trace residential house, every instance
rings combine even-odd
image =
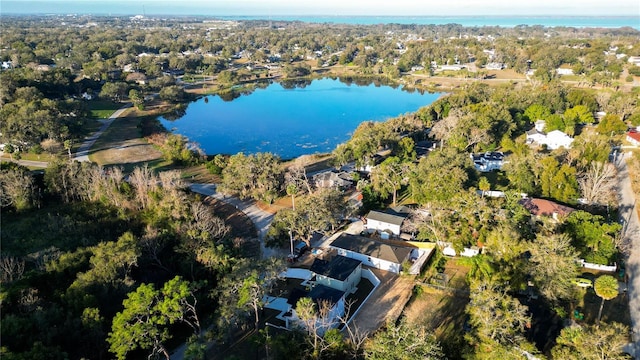
[[[550,132],[546,135],[546,139],[545,143],[549,149],[557,149],[561,147],[570,148],[572,143],[574,139],[569,136],[563,132],[558,130],[555,130]]]
[[[427,156],[429,152],[435,150],[437,147],[438,143],[434,141],[426,140],[422,141],[416,142],[414,148],[416,152],[416,156],[418,159]]]
[[[332,170],[334,171],[325,171],[317,174],[312,177],[312,181],[317,188],[334,188],[345,189],[351,187],[353,184],[353,178],[351,174],[346,172]]]
[[[465,68],[467,68],[463,65],[459,65],[456,64],[452,65],[443,65],[439,66],[439,70],[446,71],[459,71]]]
[[[472,160],[476,169],[481,172],[489,172],[495,170],[500,170],[505,162],[505,157],[504,153],[500,152],[484,152],[486,153],[474,154],[469,154]]]
[[[574,75],[574,73],[573,69],[569,68],[557,68],[556,70],[556,74],[563,76],[564,75]]]
[[[535,198],[526,198],[519,201],[519,203],[525,207],[533,216],[538,217],[544,216],[547,217],[551,217],[556,221],[564,217],[568,216],[572,212],[576,210],[567,206],[561,205],[552,201],[543,199]]]
[[[318,335],[323,335],[327,330],[337,327],[340,323],[340,318],[344,316],[345,312],[345,292],[323,285],[317,284],[309,291],[297,288],[292,291],[287,300],[289,311],[283,317],[287,330],[296,327],[306,327],[313,326]],[[310,297],[316,305],[318,313],[315,324],[307,324],[299,318],[295,309],[299,300],[304,297]],[[325,305],[329,309],[323,309]]]
[[[146,84],[147,80],[147,76],[144,74],[140,72],[134,72],[136,71],[128,73],[128,74],[125,79],[128,82],[134,82],[140,85],[142,85]]]
[[[485,69],[488,70],[501,70],[505,69],[505,63],[491,62],[485,65]]]
[[[546,145],[549,149],[553,150],[557,149],[561,147],[570,148],[572,143],[574,139],[567,135],[561,131],[557,130],[552,131],[546,134],[543,133],[534,128],[527,132],[526,137],[527,143],[531,144],[535,143],[541,145]]]
[[[640,147],[640,133],[639,133],[635,131],[631,131],[627,133],[626,140],[634,146],[638,147],[639,145]]]
[[[327,286],[347,293],[355,292],[357,286],[361,279],[362,264],[359,260],[337,255],[329,261],[318,258],[316,258],[311,266],[310,271],[316,274],[315,282],[316,286],[321,285]]]
[[[634,64],[636,66],[640,66],[640,56],[629,56],[627,60],[630,63]]]
[[[401,232],[401,226],[405,219],[405,216],[391,214],[383,212],[371,210],[365,217],[366,221],[364,225],[365,229],[370,230],[378,231],[381,233],[385,232],[390,233],[394,235],[399,236]]]
[[[163,75],[168,76],[181,76],[185,74],[185,71],[182,69],[173,68],[169,68],[165,70],[162,71]]]
[[[362,264],[395,273],[400,273],[403,262],[418,259],[421,255],[417,249],[374,240],[369,238],[345,233],[341,233],[329,246],[336,250],[339,255],[358,260],[362,262]]]

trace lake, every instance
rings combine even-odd
[[[325,78],[317,80],[265,84],[248,95],[242,95],[232,100],[214,96],[204,97],[188,105],[183,115],[175,120],[170,120],[165,117],[160,118],[162,125],[173,132],[183,135],[199,145],[208,154],[222,154],[270,152],[278,155],[285,160],[307,154],[331,152],[337,145],[348,140],[355,129],[363,121],[382,121],[409,112],[413,112],[437,99],[442,94],[413,91],[407,91],[378,83],[341,81],[336,79]]]

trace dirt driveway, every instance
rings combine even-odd
[[[396,320],[400,315],[411,296],[415,277],[406,275],[400,276],[393,273],[368,267],[376,276],[381,282],[367,301],[361,308],[352,321],[352,324],[361,331],[370,333],[374,332],[389,320]]]

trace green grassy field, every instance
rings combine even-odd
[[[115,111],[122,107],[122,104],[116,103],[106,100],[96,100],[88,102],[87,103],[90,111],[93,118],[101,119],[105,119],[112,115]]]

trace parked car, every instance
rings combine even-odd
[[[577,286],[586,288],[591,287],[593,286],[593,282],[591,280],[583,278],[577,278],[573,280],[571,282]]]
[[[291,262],[295,262],[303,255],[309,250],[309,247],[305,242],[297,240],[294,244],[293,250],[293,254],[289,254],[287,257],[287,261]]]

